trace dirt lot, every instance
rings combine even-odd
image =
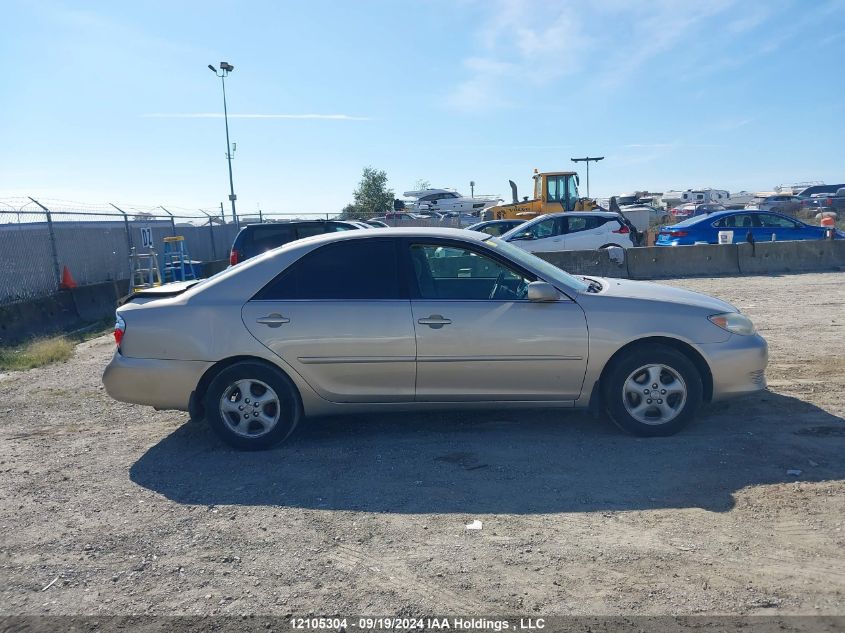
[[[707,409],[695,424],[674,438],[640,440],[586,415],[545,412],[402,415],[312,420],[287,445],[266,453],[237,453],[223,446],[203,425],[187,424],[187,415],[112,402],[104,393],[99,378],[114,346],[107,336],[82,344],[68,363],[0,377],[0,614],[256,613],[263,614],[630,614],[761,613],[845,614],[845,273],[668,281],[733,301],[753,318],[770,344],[769,393]],[[475,518],[484,522],[480,532],[464,529]]]

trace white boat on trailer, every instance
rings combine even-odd
[[[404,197],[414,199],[405,203],[411,212],[418,213],[440,213],[451,212],[476,215],[485,209],[499,204],[502,200],[495,196],[479,196],[467,197],[452,189],[444,189],[431,188],[422,190],[404,192]]]

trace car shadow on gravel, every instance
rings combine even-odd
[[[713,511],[726,511],[734,506],[733,493],[749,485],[845,479],[845,420],[801,400],[766,391],[749,398],[708,407],[690,427],[674,437],[643,439],[624,434],[611,424],[581,413],[550,411],[508,411],[351,416],[308,420],[287,443],[271,451],[241,453],[220,443],[205,424],[186,424],[148,450],[130,469],[131,481],[178,503],[208,505],[265,505],[318,509],[400,513],[509,513],[520,514],[699,507]]]

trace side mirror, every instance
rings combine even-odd
[[[528,284],[527,291],[527,296],[529,301],[538,302],[547,302],[556,301],[561,297],[557,289],[549,283],[541,281],[536,281]]]

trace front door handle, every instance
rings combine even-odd
[[[272,328],[280,327],[282,325],[290,322],[290,319],[285,317],[280,314],[276,313],[272,313],[272,314],[262,317],[256,319],[256,323],[268,326]]]
[[[434,314],[427,317],[418,319],[418,323],[422,325],[427,325],[433,329],[437,329],[441,328],[445,325],[451,324],[453,322],[451,320],[442,316],[443,315]]]

